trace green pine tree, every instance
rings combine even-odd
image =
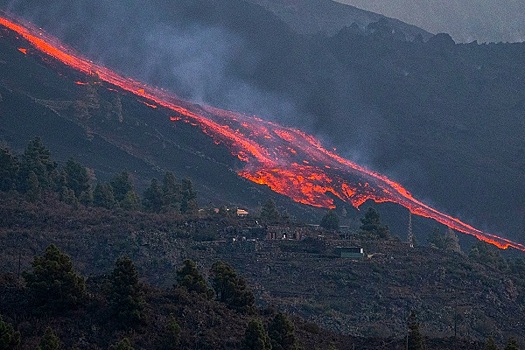
[[[207,296],[211,296],[209,292],[213,293],[208,287],[204,277],[200,274],[194,261],[187,259],[183,262],[183,266],[177,271],[177,286],[184,288],[190,292],[194,292],[200,294],[204,294]]]
[[[17,185],[17,178],[20,165],[18,160],[11,152],[8,148],[4,147],[0,147],[0,191],[6,192],[12,190],[16,189]]]
[[[69,159],[64,167],[66,186],[73,191],[76,198],[80,199],[81,195],[83,192],[87,193],[91,191],[90,177],[88,172],[86,168],[79,163],[73,160],[74,159]]]
[[[493,337],[491,336],[489,336],[485,344],[483,349],[486,350],[499,350],[499,349],[495,342]]]
[[[123,200],[120,203],[120,207],[125,210],[135,211],[140,209],[140,199],[136,192],[134,191],[128,191]]]
[[[0,350],[12,350],[17,348],[20,344],[20,332],[14,330],[11,324],[4,321],[0,314]]]
[[[181,210],[182,197],[181,196],[181,185],[177,182],[175,177],[172,172],[167,172],[163,179],[162,187],[163,209],[164,211],[171,212],[179,213]]]
[[[35,138],[29,142],[24,153],[21,158],[19,176],[19,190],[24,193],[29,190],[29,176],[31,172],[35,174],[39,185],[42,190],[47,191],[54,188],[54,179],[56,175],[56,170],[57,166],[56,162],[52,160],[50,151],[44,146],[40,138]]]
[[[276,205],[276,204],[272,199],[268,199],[270,200],[266,201],[261,210],[261,214],[260,216],[262,220],[269,222],[277,222],[279,221],[281,217]]]
[[[134,349],[129,338],[125,337],[122,339],[114,345],[110,346],[110,350],[134,350]]]
[[[171,316],[170,317],[167,324],[167,331],[168,335],[167,339],[166,339],[171,346],[172,347],[176,347],[179,345],[180,341],[181,328],[175,317]]]
[[[249,321],[244,337],[242,345],[242,350],[272,350],[272,345],[270,339],[261,321],[257,319],[253,319]]]
[[[231,266],[221,260],[212,265],[210,273],[212,280],[212,285],[218,300],[224,303],[231,308],[240,311],[250,312],[254,310],[255,306],[255,299],[252,291],[248,287],[245,280],[237,274]]]
[[[508,341],[504,349],[505,350],[518,350],[520,349],[518,344],[516,340],[516,339],[511,337]]]
[[[294,326],[290,319],[283,314],[279,312],[273,319],[270,324],[268,333],[271,340],[272,348],[274,350],[297,350],[298,346],[297,341],[295,335]]]
[[[411,311],[407,322],[408,332],[408,350],[424,350],[424,343],[422,334],[420,332],[420,326],[414,311]]]
[[[323,217],[320,224],[321,227],[330,230],[338,230],[339,228],[339,218],[334,210],[329,210]]]
[[[108,209],[114,209],[117,205],[113,193],[112,187],[108,184],[104,184],[98,183],[95,188],[93,195],[93,205],[96,207],[100,207]]]
[[[381,223],[380,214],[373,207],[369,207],[365,215],[361,220],[362,225],[361,225],[360,229],[366,233],[372,234],[384,239],[389,238],[389,231],[388,226],[386,226]]]
[[[113,314],[122,327],[132,327],[142,322],[143,320],[144,299],[141,285],[140,285],[136,269],[132,261],[127,257],[122,257],[116,260],[114,269],[110,277],[111,285],[109,300],[110,306]]]
[[[54,244],[47,247],[43,255],[35,257],[32,263],[33,271],[23,273],[29,292],[32,304],[35,308],[35,312],[49,312],[56,313],[76,308],[84,301],[86,293],[84,278],[74,271],[72,262],[70,257],[59,250]]]
[[[53,330],[49,327],[47,327],[39,345],[37,349],[38,350],[58,350],[60,347],[60,340]]]
[[[163,194],[162,190],[159,185],[157,179],[152,179],[149,187],[145,191],[143,195],[143,205],[145,210],[151,212],[158,213],[161,211],[163,203]]]
[[[134,191],[134,187],[129,172],[124,171],[114,177],[110,182],[111,188],[112,188],[115,200],[119,203],[123,201],[128,193]]]
[[[198,209],[197,199],[197,195],[193,188],[192,180],[188,179],[183,179],[181,185],[181,204],[180,209],[182,214],[195,214]]]

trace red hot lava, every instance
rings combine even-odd
[[[286,127],[254,117],[206,106],[200,106],[181,100],[173,94],[120,75],[83,57],[31,24],[0,17],[0,25],[12,30],[25,39],[36,49],[68,66],[86,74],[95,75],[101,80],[134,94],[144,103],[152,108],[163,107],[177,113],[169,119],[174,122],[180,120],[200,127],[202,131],[214,139],[215,143],[224,145],[246,165],[239,175],[258,184],[266,185],[276,192],[289,197],[297,202],[317,207],[334,208],[334,196],[357,207],[370,199],[378,203],[391,202],[404,206],[414,214],[429,218],[460,232],[470,235],[503,249],[511,247],[525,251],[525,246],[501,237],[481,231],[449,215],[442,213],[414,198],[404,187],[382,175],[360,166],[324,148],[317,139],[297,129]]]

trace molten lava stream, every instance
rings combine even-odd
[[[92,62],[60,43],[57,39],[28,23],[0,17],[0,25],[12,30],[29,42],[34,48],[72,68],[89,75],[96,75],[100,80],[136,95],[142,103],[152,108],[163,107],[175,112],[176,116],[169,117],[173,121],[183,121],[200,127],[203,132],[213,138],[216,144],[223,144],[236,156],[245,163],[245,167],[237,174],[258,184],[269,186],[273,191],[289,197],[297,202],[317,207],[334,208],[333,196],[358,207],[368,200],[379,202],[392,202],[404,206],[414,214],[432,219],[453,229],[475,237],[503,249],[510,247],[525,251],[525,246],[501,237],[481,231],[451,216],[440,212],[416,199],[404,188],[399,184],[378,173],[371,171],[337,155],[334,151],[325,150],[317,139],[299,130],[283,126],[252,116],[248,116],[208,106],[202,107],[179,99],[176,95],[123,76]],[[26,48],[18,50],[24,54],[31,53]],[[76,82],[81,85],[86,83]]]

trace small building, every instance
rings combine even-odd
[[[249,212],[247,210],[241,209],[237,209],[236,215],[239,217],[245,217],[249,215]]]
[[[359,259],[363,259],[365,257],[364,250],[362,247],[338,247],[337,249],[336,247],[337,254],[339,257],[344,258]]]

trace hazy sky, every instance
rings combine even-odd
[[[359,8],[383,14],[389,17],[393,17],[422,28],[432,33],[447,32],[458,42],[469,42],[475,40],[479,42],[495,42],[506,41],[510,42],[525,41],[525,0],[395,0],[334,0],[340,2],[355,6]]]

